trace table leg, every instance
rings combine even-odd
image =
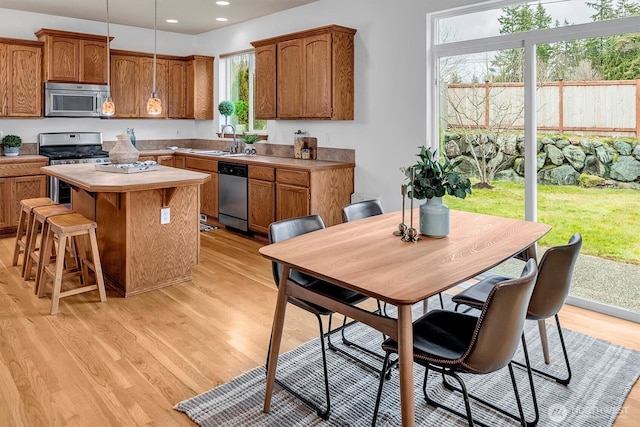
[[[548,345],[548,341],[546,329],[546,324],[545,320],[539,320],[538,323],[539,332],[544,359],[546,364],[550,364],[549,350]]]
[[[283,266],[280,281],[272,328],[271,345],[269,349],[269,362],[267,368],[267,380],[263,413],[269,413],[271,400],[275,379],[276,370],[283,329],[287,302],[286,289],[288,279],[291,267]]]
[[[398,343],[400,371],[401,412],[403,427],[414,426],[414,393],[413,370],[413,342],[412,319],[412,309],[411,305],[398,305]]]

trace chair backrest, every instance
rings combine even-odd
[[[580,233],[575,233],[570,239],[567,245],[552,247],[545,252],[539,264],[539,273],[529,307],[528,312],[528,318],[534,320],[546,319],[557,314],[564,304],[569,291],[572,279],[574,267],[582,245],[582,238]]]
[[[316,215],[309,215],[311,216],[300,217],[278,221],[270,224],[268,234],[269,243],[277,243],[307,233],[325,228],[324,222],[320,216]],[[306,285],[317,279],[295,270],[291,270],[289,278],[302,285]],[[282,265],[272,261],[272,271],[276,286],[279,286],[281,273],[282,269]]]
[[[342,221],[347,222],[373,216],[383,214],[384,212],[381,202],[378,198],[373,200],[369,200],[353,203],[342,208]]]
[[[525,265],[521,277],[502,281],[495,285],[488,296],[479,317],[470,346],[462,358],[461,365],[471,372],[480,373],[487,373],[495,371],[507,365],[511,360],[518,346],[523,329],[528,306],[533,290],[538,270],[535,260],[531,259]]]

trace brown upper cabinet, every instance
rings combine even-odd
[[[256,58],[255,97],[256,117],[260,119],[309,119],[354,120],[354,41],[355,29],[333,25],[253,42]]]
[[[65,82],[95,84],[107,84],[107,45],[106,36],[71,32],[48,29],[42,29],[35,33],[39,40],[44,42],[44,82]]]
[[[36,41],[30,41],[4,38],[0,38],[0,117],[42,117],[42,73],[41,68],[43,43]]]
[[[202,56],[179,57],[164,55],[156,55],[156,91],[163,104],[163,113],[157,117],[146,114],[146,102],[153,90],[153,54],[149,53],[118,50],[111,50],[111,93],[116,106],[116,118],[136,118],[140,117],[213,120],[213,58]]]

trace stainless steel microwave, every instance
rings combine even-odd
[[[106,85],[88,85],[68,83],[44,83],[45,92],[45,117],[101,117],[102,103],[108,97],[109,87]]]

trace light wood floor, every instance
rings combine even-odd
[[[171,409],[177,402],[212,388],[264,363],[276,296],[269,263],[258,254],[259,243],[222,230],[201,234],[201,263],[193,269],[193,281],[124,299],[109,291],[107,303],[99,303],[97,293],[82,294],[61,300],[59,315],[49,316],[50,300],[33,296],[33,282],[23,282],[19,276],[19,268],[10,266],[13,247],[13,238],[0,238],[0,425],[34,426],[65,425],[81,426],[192,425],[186,416]],[[561,314],[563,326],[632,348],[640,351],[640,326],[572,307],[565,307]],[[290,305],[288,309],[282,348],[285,352],[316,336],[317,328],[314,317]],[[640,416],[640,385],[636,384],[615,426],[636,426]]]

